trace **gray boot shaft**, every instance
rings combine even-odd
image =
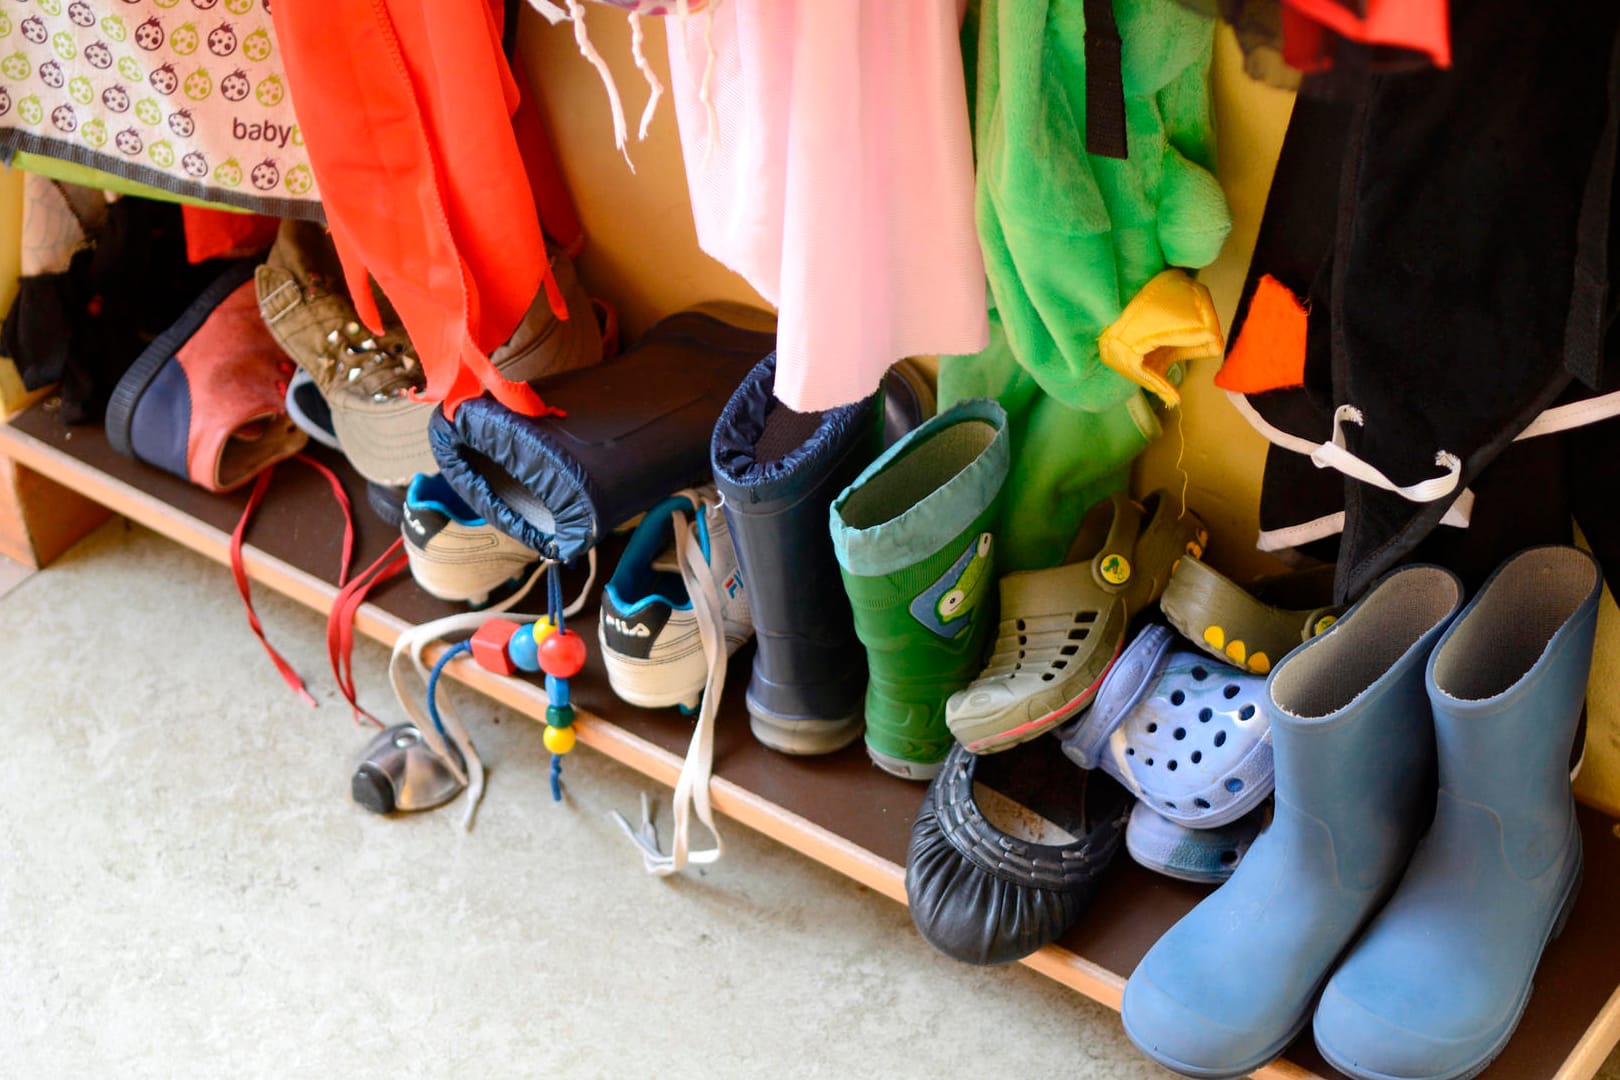
[[[1544,547],[1521,552],[1499,569],[1433,652],[1428,668],[1428,688],[1440,751],[1440,788],[1452,797],[1499,810],[1505,855],[1516,873],[1527,877],[1541,872],[1553,856],[1545,838],[1563,835],[1573,811],[1569,773],[1570,751],[1584,700],[1591,664],[1602,578],[1590,556],[1572,547]]]
[[[1461,601],[1461,587],[1450,573],[1435,567],[1412,567],[1373,589],[1357,608],[1355,620],[1347,616],[1310,644],[1289,654],[1271,676],[1265,706],[1272,725],[1279,818],[1300,814],[1321,823],[1331,834],[1338,882],[1351,889],[1388,887],[1399,873],[1427,822],[1435,785],[1435,746],[1424,677],[1426,658]]]

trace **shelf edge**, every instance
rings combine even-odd
[[[1617,988],[1588,1026],[1555,1076],[1553,1080],[1586,1080],[1596,1074],[1620,1040],[1620,988]]]

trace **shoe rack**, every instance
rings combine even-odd
[[[735,661],[720,715],[713,797],[718,811],[902,904],[904,863],[910,827],[925,787],[888,776],[869,764],[859,744],[828,758],[797,759],[766,750],[751,737],[742,704],[749,652]],[[1620,907],[1620,823],[1585,805],[1580,812],[1586,856],[1585,884],[1569,925],[1544,956],[1528,1010],[1514,1039],[1481,1080],[1581,1080],[1593,1076],[1620,1037],[1620,938],[1611,921]],[[99,428],[66,428],[45,401],[0,424],[0,460],[9,459],[25,482],[99,504],[223,564],[245,495],[215,496],[112,452]],[[1125,979],[1148,947],[1207,891],[1144,871],[1121,853],[1089,915],[1062,941],[1025,960],[1026,965],[1085,996],[1117,1009]],[[292,463],[282,466],[249,535],[244,558],[250,578],[324,614],[334,600],[341,528],[324,481],[311,470]],[[579,741],[671,787],[679,771],[691,727],[675,710],[640,710],[612,698],[595,648],[586,670],[572,685]],[[357,618],[358,631],[387,645],[407,627],[456,610],[422,593],[407,576],[379,589]],[[460,659],[448,667],[449,676],[542,724],[547,700],[541,683],[501,678]],[[365,566],[396,536],[364,508],[362,482],[338,456],[315,450],[342,475],[356,506],[357,566]],[[1306,1037],[1284,1059],[1256,1074],[1264,1080],[1337,1078]],[[386,693],[384,672],[363,673],[362,693]],[[37,524],[50,521],[54,502],[46,499],[31,510]],[[594,626],[594,605],[579,616],[582,627]],[[603,563],[610,568],[617,551],[608,549]]]

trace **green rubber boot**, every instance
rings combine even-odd
[[[831,504],[831,537],[854,615],[856,633],[867,650],[870,676],[865,700],[867,752],[879,767],[902,778],[925,780],[933,778],[954,740],[945,722],[945,701],[978,675],[996,618],[997,582],[995,527],[1009,464],[1006,412],[995,401],[965,400],[923,424],[878,458]]]

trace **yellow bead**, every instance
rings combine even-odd
[[[547,637],[555,633],[557,629],[556,622],[548,616],[534,622],[533,637],[536,646]]]
[[[546,726],[543,737],[544,743],[548,751],[557,755],[565,755],[573,749],[576,743],[576,736],[572,727],[556,727]]]

